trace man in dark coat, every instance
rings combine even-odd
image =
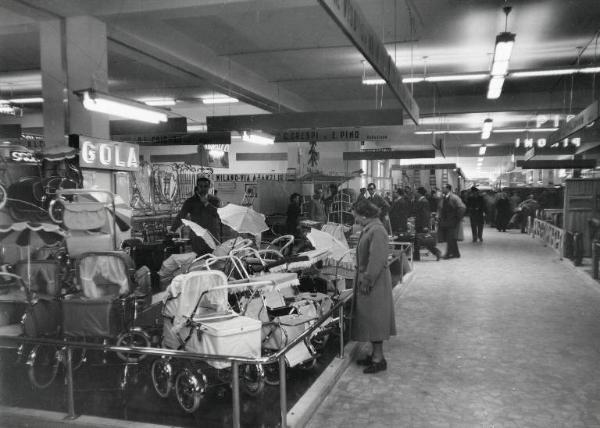
[[[220,205],[219,199],[208,193],[211,183],[209,179],[201,176],[197,181],[193,196],[189,198],[184,202],[180,211],[173,221],[171,228],[174,231],[180,227],[182,223],[181,219],[186,219],[189,214],[190,220],[206,229],[219,241],[220,239],[220,218],[217,209]],[[191,231],[191,243],[193,251],[199,256],[213,251],[201,237],[197,236]]]
[[[461,222],[465,212],[466,208],[460,197],[452,192],[452,186],[448,184],[443,187],[443,197],[440,212],[440,231],[443,235],[447,243],[446,252],[443,259],[456,258],[460,258],[460,253],[458,247],[458,228],[463,226]]]
[[[482,235],[485,222],[485,212],[486,206],[484,198],[479,192],[477,187],[473,186],[467,198],[467,211],[470,218],[470,221],[472,233],[472,240],[474,244],[478,241],[483,242]]]
[[[386,218],[389,212],[390,206],[385,200],[382,196],[376,193],[376,187],[374,183],[369,183],[367,187],[367,194],[365,195],[366,199],[373,203],[374,205],[378,207],[380,211],[379,216],[380,219],[385,226],[387,222]]]
[[[405,232],[407,231],[407,222],[409,215],[410,208],[402,189],[398,188],[395,193],[396,197],[392,203],[389,214],[390,221],[392,233]]]
[[[415,203],[415,230],[417,235],[415,241],[414,260],[420,260],[420,247],[425,246],[436,258],[439,262],[441,255],[441,251],[436,247],[435,238],[428,240],[424,240],[424,235],[430,235],[430,224],[431,218],[430,201],[426,198],[427,190],[423,187],[419,187],[417,190],[418,198]]]

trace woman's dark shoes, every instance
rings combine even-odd
[[[377,373],[381,371],[385,371],[387,368],[387,363],[385,359],[380,360],[382,361],[377,362],[373,362],[363,370],[364,375],[365,374],[372,374]]]
[[[372,365],[373,361],[372,360],[372,356],[370,355],[368,355],[363,358],[356,361],[357,364],[363,366],[368,366]]]

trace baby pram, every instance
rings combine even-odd
[[[228,302],[228,293],[233,288],[239,288],[241,285],[227,285],[227,278],[223,272],[212,270],[199,270],[176,276],[169,286],[163,312],[164,321],[162,347],[210,355],[224,355],[251,358],[261,357],[261,322],[251,318],[239,315],[232,310]],[[153,361],[151,373],[153,384],[159,396],[166,398],[174,387],[179,404],[187,412],[194,412],[198,407],[207,388],[213,386],[229,384],[231,376],[229,361],[208,359],[204,362],[185,363],[166,358],[161,358]],[[241,387],[248,395],[255,395],[262,391],[264,384],[264,373],[261,365],[247,364],[240,366]]]
[[[74,258],[84,253],[89,252],[116,251],[121,240],[119,234],[128,230],[130,226],[117,211],[115,203],[115,195],[111,192],[92,189],[67,189],[57,191],[57,198],[52,201],[49,208],[50,217],[55,223],[63,225],[69,232],[66,238],[67,249],[70,257]]]

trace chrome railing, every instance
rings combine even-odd
[[[338,322],[340,341],[339,358],[344,358],[344,304],[352,298],[352,290],[346,290],[339,295],[338,300],[329,311],[316,320],[314,324],[280,350],[268,357],[252,358],[224,355],[194,353],[187,351],[161,348],[141,347],[117,346],[84,342],[76,342],[43,338],[33,338],[22,336],[0,336],[0,346],[11,344],[50,345],[59,347],[65,351],[65,355],[67,395],[67,419],[74,419],[78,417],[75,411],[72,354],[73,349],[80,349],[95,350],[104,352],[127,353],[165,357],[180,358],[190,360],[219,360],[230,362],[232,367],[232,388],[233,428],[239,428],[241,423],[239,387],[239,364],[279,364],[281,427],[287,427],[287,395],[285,355],[296,345],[309,337],[312,333],[326,322],[330,323],[332,315],[337,312],[338,316],[332,320]]]

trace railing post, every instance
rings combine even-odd
[[[281,422],[281,428],[287,428],[287,397],[286,374],[286,367],[285,356],[283,353],[279,358],[279,365],[280,387],[280,400]]]
[[[340,306],[339,311],[339,321],[340,343],[339,358],[343,359],[344,357],[344,305],[343,302]]]
[[[77,418],[77,415],[75,414],[74,399],[73,371],[72,364],[72,350],[70,346],[65,346],[66,362],[66,371],[67,393],[67,397],[68,413],[65,419],[68,420],[72,420]]]
[[[233,428],[240,428],[240,402],[239,379],[239,361],[232,361],[232,390],[233,412]]]

